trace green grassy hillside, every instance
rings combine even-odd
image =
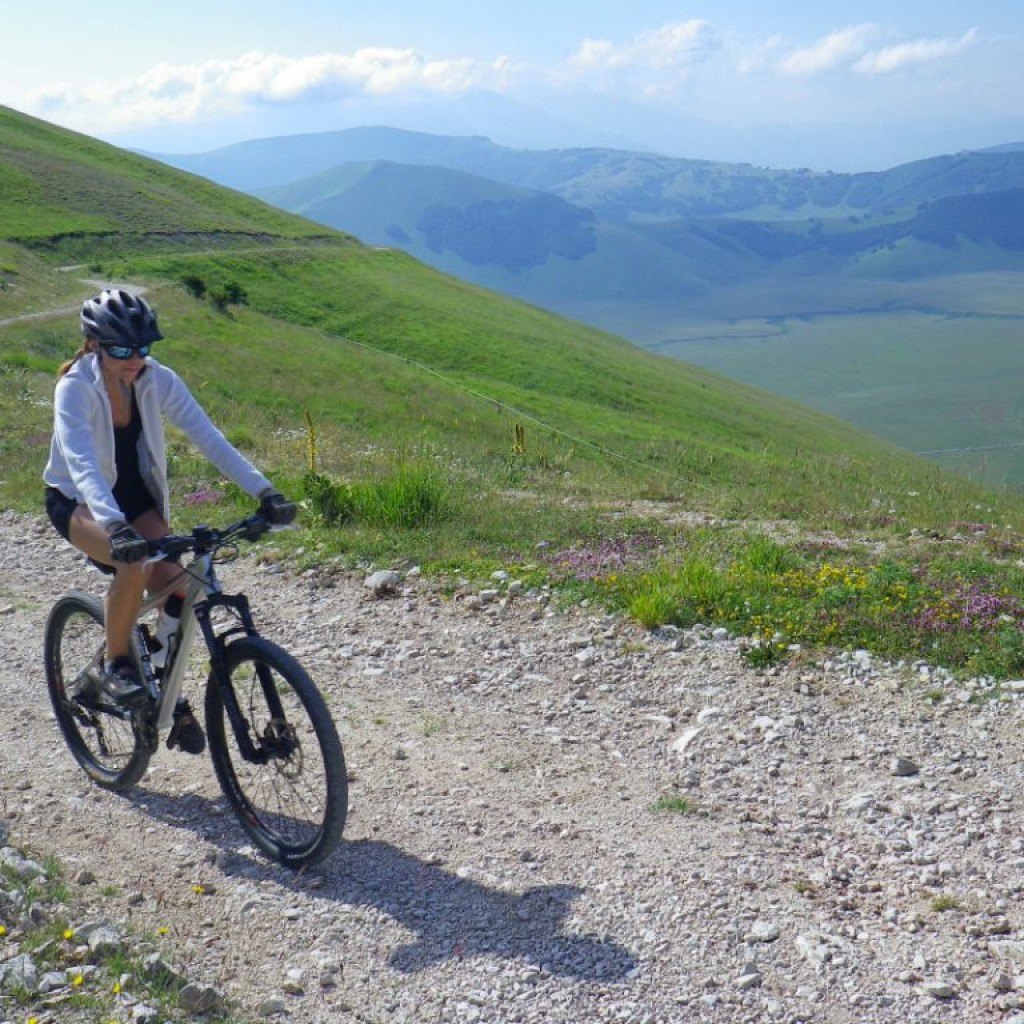
[[[498,183],[491,180],[443,168],[425,167],[412,168],[388,161],[349,163],[328,172],[278,187],[260,190],[257,195],[272,204],[321,223],[342,219],[363,220],[360,226],[378,230],[381,223],[381,206],[387,210],[393,223],[403,225],[415,222],[429,204],[463,205],[487,201],[496,202],[527,198],[526,190]],[[359,238],[365,238],[365,232],[353,231]]]
[[[320,175],[261,193],[273,202],[376,245],[397,246],[441,271],[624,336],[638,344],[777,391],[858,424],[911,451],[958,450],[932,457],[974,479],[1019,490],[1024,486],[1024,461],[1015,445],[1024,440],[1024,425],[1015,414],[1020,389],[1007,342],[1024,312],[1017,280],[1024,246],[1024,154],[1014,149],[941,156],[874,173],[847,175],[775,170],[605,150],[515,151],[479,138],[442,137],[379,128],[249,142],[193,157],[165,158],[243,188],[261,177],[279,181],[318,168]]]
[[[156,162],[139,157],[0,107],[0,197],[4,212],[2,232],[6,239],[37,247],[57,247],[80,235],[94,250],[108,234],[153,240],[182,233],[252,237],[269,234],[281,237],[308,238],[324,233],[312,225],[280,213],[204,180],[183,175]]]
[[[1006,675],[1024,670],[1023,612],[1008,597],[1021,589],[1024,515],[1019,499],[986,491],[839,421],[775,395],[635,347],[621,339],[442,275],[399,251],[378,248],[78,135],[2,110],[0,121],[0,505],[37,512],[50,429],[54,369],[78,347],[77,304],[106,282],[146,288],[166,336],[153,353],[179,370],[231,439],[304,505],[302,532],[280,541],[296,560],[367,565],[413,559],[437,574],[484,576],[509,565],[527,583],[544,581],[625,611],[646,624],[721,622],[755,640],[750,657],[766,665],[788,644],[842,643],[940,658],[966,670]],[[178,520],[220,520],[250,506],[172,431],[169,466]],[[980,592],[988,617],[949,617]],[[760,535],[793,538],[788,547]]]
[[[592,196],[601,186],[587,178],[564,189],[572,202],[557,194],[521,189],[448,168],[390,163],[344,164],[313,177],[258,193],[264,199],[330,227],[351,232],[367,243],[397,246],[445,272],[567,315],[577,303],[612,297],[642,319],[644,303],[680,301],[766,280],[783,296],[802,278],[813,276],[824,293],[851,276],[891,281],[1017,268],[1024,250],[1024,188],[983,191],[1002,179],[971,157],[931,161],[937,199],[914,205],[907,197],[924,194],[923,171],[897,170],[880,177],[877,191],[866,182],[839,190],[828,207],[814,207],[806,196],[789,212],[772,201],[758,218],[737,197],[735,214],[675,216],[670,186],[638,179],[633,191]],[[841,196],[875,195],[880,207],[845,206]],[[719,174],[704,182],[709,192],[728,190]],[[895,196],[902,197],[899,210],[878,211]],[[615,168],[602,165],[592,172],[603,181]],[[967,193],[947,197],[944,192],[958,183]],[[631,180],[632,166],[618,167],[620,178]],[[805,312],[795,301],[786,312],[795,315]],[[708,200],[708,211],[722,205]]]
[[[461,172],[432,167],[410,167],[389,162],[346,164],[330,173],[259,193],[269,202],[329,226],[346,225],[346,229],[369,243],[395,245],[438,266],[435,258],[449,252],[459,264],[491,266],[513,273],[542,264],[553,255],[576,259],[595,248],[589,213],[549,194],[517,188]]]
[[[8,111],[0,115],[0,160],[4,217],[5,288],[0,293],[0,317],[79,299],[95,289],[80,278],[139,282],[151,289],[169,339],[160,349],[258,446],[272,435],[302,434],[306,410],[322,425],[326,460],[370,442],[394,449],[426,440],[466,462],[504,461],[515,421],[527,423],[528,452],[539,468],[539,481],[569,480],[568,489],[611,496],[684,495],[698,506],[778,514],[863,505],[885,472],[937,483],[931,468],[849,428],[775,397],[642,351],[624,341],[449,279],[397,252],[369,249],[348,238],[188,175]],[[5,439],[2,484],[6,502],[22,501],[43,455],[49,370],[76,346],[74,315],[4,326]],[[249,304],[218,312],[180,286],[192,274],[214,291],[231,283],[246,292]],[[17,395],[30,395],[28,411],[11,402]],[[85,263],[72,273],[57,267]],[[282,465],[294,469],[295,452]]]
[[[0,496],[7,505],[33,507],[47,438],[52,370],[77,344],[75,318],[69,311],[43,319],[10,319],[74,304],[97,287],[83,279],[129,281],[148,287],[168,338],[157,351],[183,373],[213,412],[229,421],[234,437],[296,488],[306,467],[306,413],[319,431],[318,467],[343,476],[366,472],[396,453],[426,455],[484,498],[512,489],[555,502],[574,497],[619,502],[640,497],[675,498],[706,512],[828,520],[837,513],[868,522],[890,495],[912,490],[930,495],[927,517],[944,518],[982,498],[953,478],[863,433],[775,396],[641,350],[620,339],[440,275],[402,253],[365,247],[351,238],[101,143],[4,111],[0,117],[3,286],[0,298],[0,368],[4,376],[0,455]],[[198,278],[212,294],[233,287],[247,302],[225,307],[194,296],[182,282]],[[188,490],[205,471],[182,454],[180,488]],[[525,445],[513,442],[516,424],[525,429]]]

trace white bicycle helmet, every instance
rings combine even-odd
[[[83,334],[102,343],[136,347],[149,344],[163,338],[158,326],[156,315],[144,299],[121,290],[108,289],[83,304],[80,319]]]

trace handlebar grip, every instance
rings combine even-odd
[[[242,536],[247,540],[251,542],[256,540],[270,529],[270,524],[266,517],[260,513],[256,513],[244,520]]]
[[[143,563],[148,566],[164,560],[173,560],[189,552],[211,551],[226,543],[230,543],[233,538],[241,537],[251,542],[256,540],[271,529],[272,525],[268,518],[262,512],[257,512],[239,521],[222,532],[207,526],[196,526],[190,535],[183,536],[168,534],[161,538],[147,542],[148,555]]]

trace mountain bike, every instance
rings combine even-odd
[[[244,829],[266,856],[296,869],[322,861],[338,846],[347,814],[347,775],[342,745],[323,696],[296,658],[258,633],[245,594],[224,594],[215,566],[238,556],[238,540],[255,541],[271,527],[258,513],[220,530],[198,525],[190,535],[171,535],[150,544],[151,561],[193,555],[179,579],[145,599],[133,631],[134,658],[151,700],[139,710],[116,705],[99,685],[106,664],[103,602],[84,591],[71,591],[56,602],[47,619],[44,648],[47,683],[56,718],[70,751],[88,777],[105,789],[124,790],[136,784],[145,774],[162,732],[171,728],[198,630],[210,655],[204,714],[209,750],[220,786]],[[172,591],[185,594],[178,628],[161,671],[151,661],[152,634],[146,621]]]

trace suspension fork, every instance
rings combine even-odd
[[[240,752],[245,760],[253,763],[264,764],[268,760],[266,751],[253,743],[248,721],[242,713],[227,667],[226,642],[229,637],[240,632],[248,636],[258,635],[251,613],[248,600],[243,594],[231,595],[217,593],[209,596],[207,600],[195,605],[194,612],[210,654],[212,676],[219,691]],[[234,611],[241,624],[218,634],[211,620],[211,608],[224,605]],[[265,693],[272,688],[265,665],[257,665],[262,687]]]
[[[255,764],[266,764],[272,753],[265,745],[254,743],[247,720],[239,704],[239,697],[231,683],[227,668],[227,638],[239,632],[251,637],[258,635],[249,606],[249,599],[243,594],[214,594],[195,608],[196,617],[210,653],[210,665],[229,721],[243,758]],[[280,721],[286,717],[280,695],[274,686],[270,670],[258,661],[255,668],[272,719]],[[218,634],[214,629],[210,617],[210,610],[218,605],[229,607],[238,615],[241,626],[237,626]]]

